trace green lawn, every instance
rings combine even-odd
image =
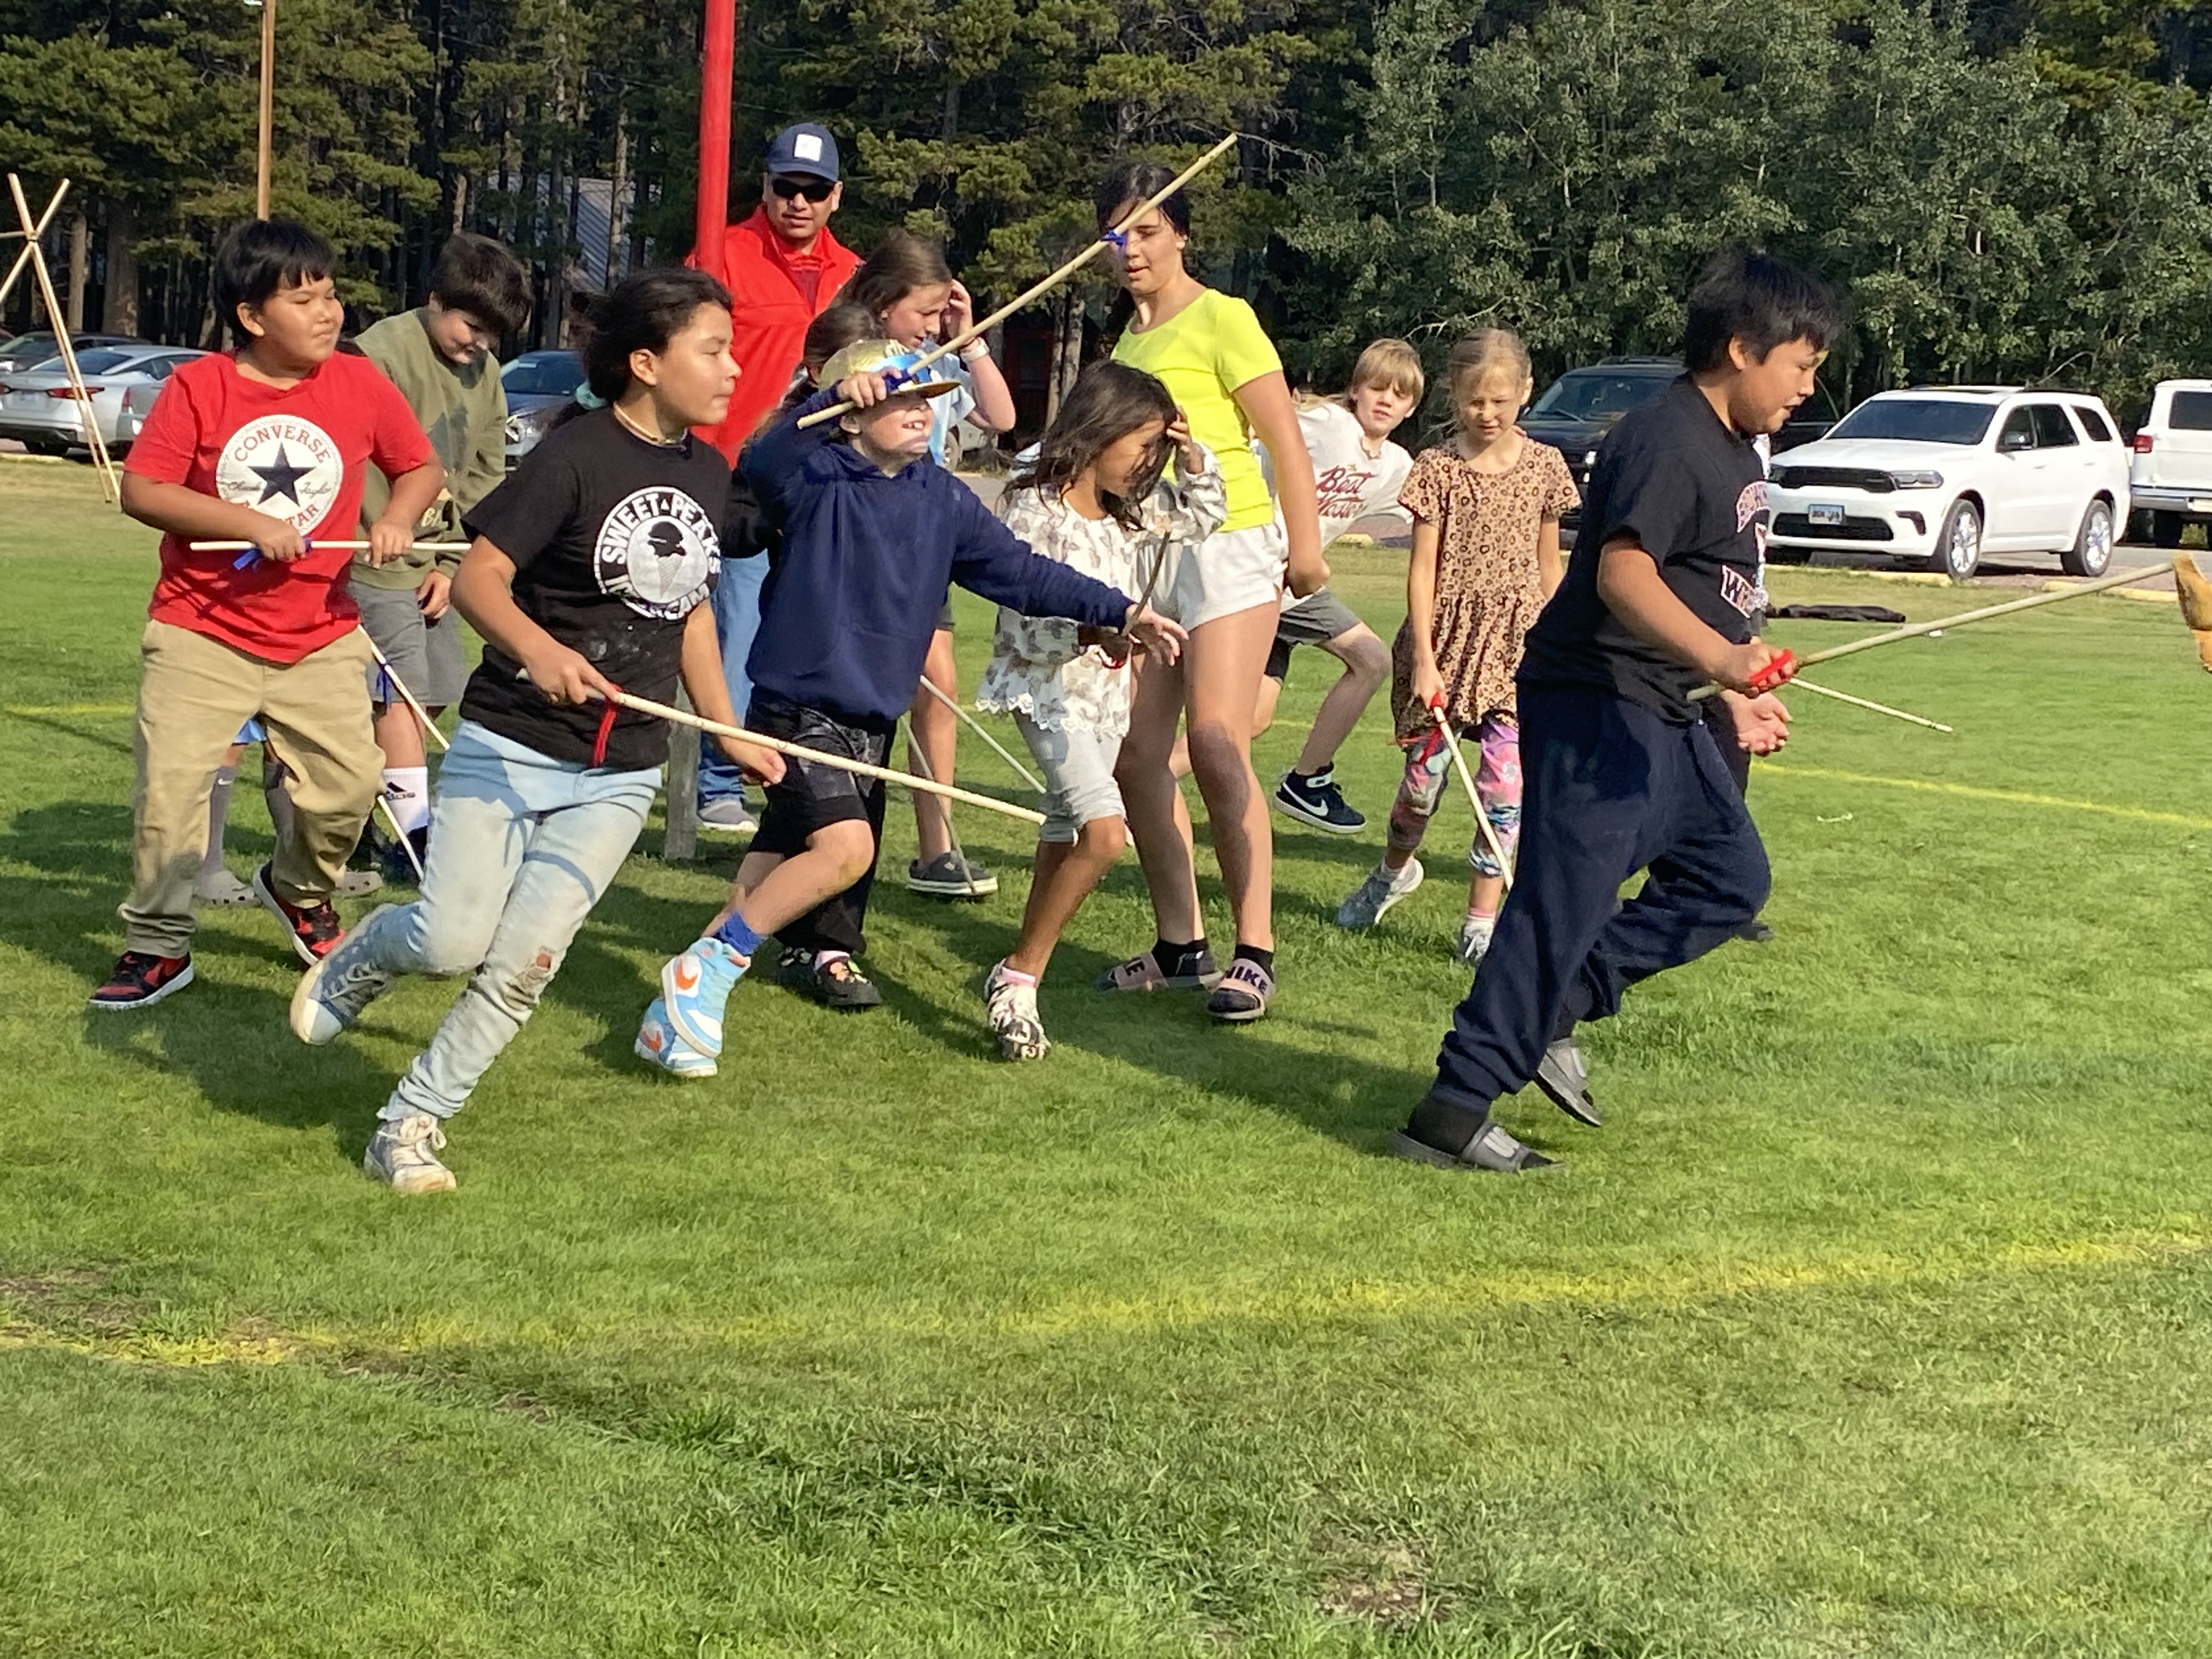
[[[1277,824],[1282,998],[1262,1026],[1216,1030],[1191,1000],[1099,998],[1090,975],[1150,936],[1133,860],[1081,917],[1042,999],[1055,1054],[1018,1070],[995,1061],[980,1021],[978,975],[1009,943],[1026,881],[1020,826],[964,816],[964,836],[1006,879],[994,901],[951,909],[884,890],[870,958],[890,1006],[842,1020],[766,984],[739,991],[720,1080],[664,1085],[629,1055],[653,969],[714,908],[730,866],[634,860],[532,1024],[453,1128],[458,1194],[400,1201],[356,1171],[372,1114],[455,989],[410,982],[336,1047],[306,1050],[283,1027],[295,963],[265,917],[207,918],[196,987],[138,1017],[88,1017],[82,1001],[114,955],[127,861],[134,653],[153,540],[102,507],[82,469],[0,466],[0,1653],[53,1656],[1418,1655],[1485,1656],[2203,1655],[2212,1643],[2212,1178],[2203,866],[2212,839],[2212,694],[2169,607],[2100,598],[1837,664],[1832,684],[1955,723],[1950,738],[1799,696],[1796,743],[1752,786],[1777,869],[1774,945],[1731,947],[1644,990],[1585,1039],[1610,1127],[1582,1132],[1532,1094],[1502,1115],[1568,1168],[1522,1182],[1451,1176],[1384,1158],[1466,978],[1449,958],[1468,818],[1448,805],[1431,845],[1431,884],[1369,939],[1339,934],[1329,917],[1377,849]],[[1972,602],[1935,589],[1789,572],[1783,596],[1881,602],[1928,617]],[[1387,635],[1401,603],[1389,555],[1339,553],[1340,586]],[[1395,771],[1378,710],[1345,759],[1351,795],[1380,825]],[[1262,771],[1286,764],[1327,672],[1303,653]],[[257,799],[233,828],[234,868],[268,845]],[[998,788],[1000,763],[965,744],[963,781]],[[969,677],[988,640],[982,607],[963,602]],[[895,812],[887,863],[910,856],[911,820]],[[1803,623],[1782,637],[1819,645],[1855,630]]]

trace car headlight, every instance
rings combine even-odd
[[[1944,480],[1941,473],[1932,470],[1892,471],[1888,475],[1893,487],[1899,489],[1938,489],[1943,485]]]
[[[1595,449],[1589,449],[1583,457],[1583,464],[1585,467],[1594,468],[1598,459],[1598,452]]]

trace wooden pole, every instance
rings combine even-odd
[[[1453,766],[1462,784],[1472,807],[1479,832],[1498,865],[1505,889],[1510,893],[1513,880],[1511,868],[1493,826],[1488,819],[1459,742],[1443,708],[1436,709],[1439,730],[1449,750]]]
[[[2173,568],[2172,560],[2154,566],[2112,573],[2072,587],[2040,593],[1925,623],[1909,625],[1817,652],[1799,659],[1793,672],[1902,641],[2102,592],[2154,578]],[[1711,684],[1690,692],[1692,701],[1710,697],[1725,688]]]
[[[916,372],[951,354],[1024,309],[1050,291],[1092,259],[1116,237],[1174,195],[1239,141],[1240,135],[1231,132],[1155,195],[1138,205],[1106,235],[1094,240],[1061,266],[1004,307],[920,356],[909,373]],[[798,424],[804,428],[832,420],[854,407],[848,403],[841,403],[805,417]]]
[[[1794,676],[1787,684],[1792,687],[1881,714],[1946,733],[1954,733],[1954,727],[1894,708],[1820,685]]]
[[[722,280],[723,245],[728,204],[732,111],[736,28],[736,0],[706,0],[703,29],[702,74],[698,125],[699,152],[696,196],[693,263],[699,269]]]
[[[396,673],[387,658],[364,627],[362,635],[386,680],[398,693],[416,717],[426,736],[434,740],[442,752],[450,749],[450,742],[437,726],[426,710]]]
[[[1038,825],[1045,823],[1044,814],[945,784],[818,750],[757,732],[710,720],[689,711],[617,691],[612,699],[618,706],[661,718],[699,731],[739,739],[793,757],[806,760],[906,788],[920,790]]]
[[[266,221],[270,213],[273,131],[273,81],[276,0],[258,0],[263,10],[260,51],[257,164],[256,217]]]
[[[662,856],[665,862],[689,862],[696,858],[699,836],[698,776],[702,759],[699,739],[688,736],[670,744],[666,775],[667,794]],[[678,707],[690,713],[688,699],[679,689]]]
[[[25,235],[26,246],[18,255],[4,282],[0,282],[0,307],[3,307],[7,297],[17,280],[30,264],[33,245],[43,236],[58,211],[70,187],[70,180],[64,178],[58,185],[43,215],[27,234],[22,231],[12,232],[7,235]]]
[[[921,682],[922,687],[952,712],[1014,769],[1029,787],[1040,793],[1044,793],[1044,787],[1025,766],[964,708],[925,676]]]
[[[42,246],[33,234],[35,224],[18,174],[8,174],[9,190],[25,233],[34,278],[51,323],[55,326],[58,352],[73,392],[82,430],[102,482],[104,498],[112,502],[119,501],[119,485],[79,368],[66,319],[44,258]]]

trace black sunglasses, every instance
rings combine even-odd
[[[770,188],[777,198],[787,201],[802,195],[810,203],[818,204],[826,200],[836,187],[834,182],[818,179],[805,180],[792,177],[776,177],[770,181]]]

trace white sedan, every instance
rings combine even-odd
[[[2087,394],[1960,386],[1880,393],[1863,403],[1819,441],[1784,453],[1772,465],[1770,493],[1770,549],[1778,560],[1802,559],[1819,550],[1884,554],[1919,562],[1961,581],[1972,574],[1984,553],[2056,553],[2068,574],[2094,577],[2105,573],[2130,504],[2129,453],[2102,402]]]

